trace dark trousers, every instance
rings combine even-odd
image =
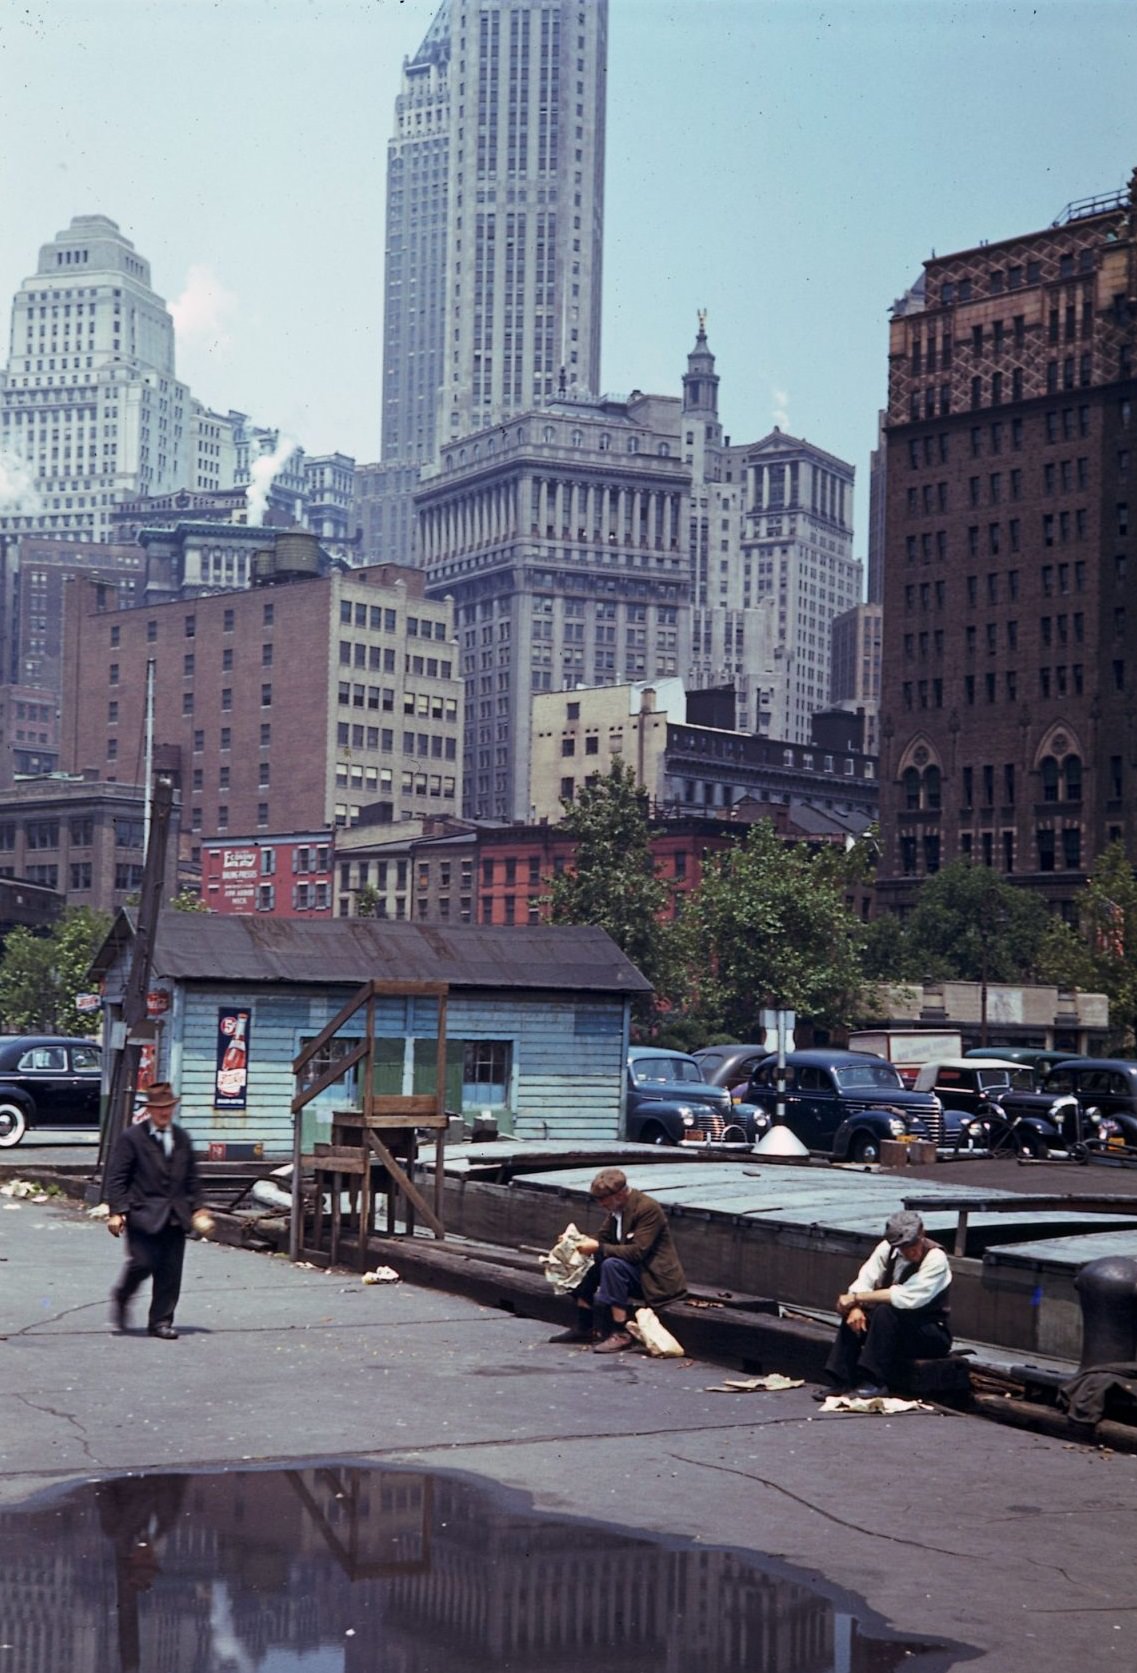
[[[172,1324],[180,1293],[186,1237],[184,1229],[174,1222],[169,1222],[159,1232],[151,1233],[127,1227],[127,1261],[113,1295],[124,1308],[147,1278],[152,1278],[153,1282],[148,1322],[150,1329],[159,1324]]]
[[[639,1267],[618,1257],[607,1257],[596,1260],[576,1290],[579,1304],[583,1306],[619,1307],[627,1311],[632,1301],[643,1301]]]
[[[830,1379],[839,1386],[853,1386],[859,1383],[874,1383],[892,1387],[903,1383],[905,1365],[913,1359],[945,1357],[950,1351],[952,1343],[950,1331],[943,1319],[915,1311],[898,1309],[888,1304],[877,1304],[868,1309],[869,1325],[867,1332],[860,1335],[842,1320],[825,1368]]]

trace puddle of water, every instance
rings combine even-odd
[[[536,1512],[524,1496],[461,1476],[326,1461],[285,1470],[124,1476],[93,1482],[0,1513],[0,1673],[487,1673],[579,1673],[851,1673],[940,1673],[968,1652],[875,1631],[868,1609],[758,1555]]]

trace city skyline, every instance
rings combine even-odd
[[[611,0],[602,381],[604,390],[677,393],[699,306],[723,377],[723,427],[736,438],[764,434],[775,421],[857,465],[856,552],[865,552],[868,458],[884,393],[888,309],[929,255],[1052,221],[1068,200],[1121,188],[1135,159],[1125,96],[1137,63],[1137,29],[1121,0],[1037,5],[853,4],[821,11],[794,0]],[[438,7],[430,0],[340,0],[318,9],[273,0],[216,10],[192,0],[163,4],[52,0],[36,15],[0,25],[19,143],[0,166],[9,225],[0,290],[11,295],[34,269],[37,251],[77,214],[110,214],[152,263],[155,289],[173,306],[179,324],[177,374],[209,406],[239,408],[294,435],[311,453],[341,449],[363,462],[380,457],[385,162],[403,57],[416,51]],[[168,76],[146,70],[173,62],[209,78],[209,94],[172,118]]]

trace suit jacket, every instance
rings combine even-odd
[[[640,1284],[646,1301],[654,1306],[686,1295],[685,1276],[672,1240],[669,1221],[662,1207],[653,1199],[638,1190],[630,1189],[621,1216],[621,1235],[617,1242],[616,1216],[609,1212],[598,1234],[599,1254],[602,1258],[617,1257],[639,1268]]]
[[[167,1159],[163,1145],[154,1137],[147,1122],[125,1129],[116,1140],[106,1180],[106,1197],[112,1213],[126,1214],[128,1227],[155,1234],[171,1221],[189,1231],[193,1214],[201,1205],[201,1193],[191,1140],[183,1128],[172,1124],[170,1130],[174,1140],[172,1155]]]

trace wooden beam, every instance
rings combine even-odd
[[[402,1193],[421,1215],[440,1241],[445,1238],[444,1226],[392,1153],[371,1128],[366,1131],[367,1142],[382,1162]]]

